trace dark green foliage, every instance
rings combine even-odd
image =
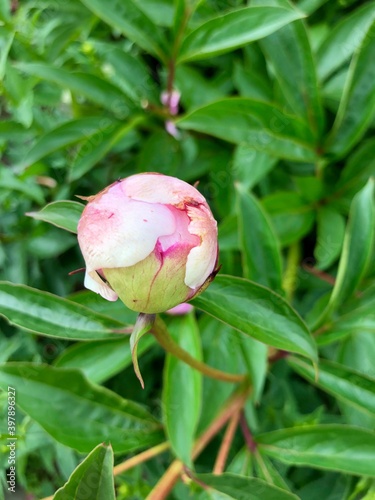
[[[55,499],[144,499],[177,457],[184,462],[193,481],[179,482],[167,496],[172,499],[321,499],[372,500],[375,493],[375,253],[374,249],[375,101],[375,2],[308,0],[249,0],[45,0],[40,2],[0,0],[0,449],[1,486],[7,491],[6,471],[9,466],[8,387],[16,388],[17,486],[41,499],[56,492]],[[145,335],[138,344],[139,367],[146,385],[143,392],[133,371],[128,333],[137,316],[119,302],[109,302],[83,289],[83,274],[68,274],[84,266],[74,234],[84,205],[74,197],[93,195],[117,179],[145,171],[156,171],[198,184],[218,220],[221,272],[207,290],[193,301],[195,311],[182,318],[163,317],[175,341],[197,359],[227,373],[248,375],[253,389],[242,402],[243,412],[232,439],[223,475],[212,474],[224,435],[219,426],[198,457],[196,442],[240,395],[236,384],[208,378],[161,349],[151,335]],[[161,454],[113,477],[113,451],[115,465],[155,445]],[[160,102],[162,91],[179,90],[181,97],[177,115]]]

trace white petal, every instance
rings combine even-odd
[[[217,224],[209,209],[203,206],[198,207],[188,207],[187,211],[191,221],[189,228],[189,232],[201,237],[201,244],[190,251],[187,259],[185,279],[185,284],[191,288],[194,289],[202,285],[207,279],[213,271],[216,263],[218,250],[217,245]]]
[[[144,259],[154,250],[157,241],[160,236],[173,234],[176,226],[175,217],[168,207],[158,204],[148,203],[128,199],[123,193],[119,196],[118,187],[114,186],[96,200],[94,200],[87,205],[80,220],[78,228],[78,239],[88,272],[98,269],[125,267],[131,266]]]
[[[95,271],[89,273],[86,271],[84,282],[84,286],[88,289],[100,295],[105,299],[109,301],[117,301],[118,296],[107,284],[102,281]]]

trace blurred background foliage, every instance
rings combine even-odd
[[[0,0],[0,207],[0,279],[57,294],[123,324],[133,324],[136,315],[119,303],[109,303],[82,289],[83,274],[68,274],[84,265],[73,233],[83,205],[74,197],[94,194],[115,180],[139,172],[156,171],[198,184],[218,220],[221,272],[250,279],[283,295],[313,330],[322,360],[319,382],[303,357],[287,361],[281,352],[250,339],[247,348],[239,333],[216,319],[200,314],[166,319],[177,341],[181,331],[189,331],[185,347],[209,364],[234,373],[249,372],[256,392],[246,405],[246,420],[254,435],[284,428],[303,429],[322,424],[344,424],[368,430],[365,439],[373,439],[375,416],[374,369],[375,349],[375,281],[373,181],[375,166],[374,116],[375,108],[375,2],[307,0],[291,3],[286,0],[205,0],[23,0]],[[153,417],[183,422],[188,430],[181,448],[173,440],[182,429],[166,423],[174,450],[116,477],[117,499],[145,498],[175,455],[181,458],[190,451],[195,433],[209,425],[234,387],[207,379],[195,381],[191,372],[181,374],[183,387],[165,389],[174,370],[170,358],[166,366],[162,390],[164,352],[149,338],[140,341],[140,363],[146,387],[142,392],[133,372],[127,339],[78,341],[60,332],[37,336],[46,331],[14,316],[16,311],[38,317],[44,309],[33,309],[39,299],[18,286],[11,293],[4,284],[0,294],[0,313],[12,322],[0,321],[0,362],[31,362],[80,369],[91,382],[104,385],[120,396],[146,405]],[[322,461],[310,459],[307,443],[298,458],[288,458],[286,450],[257,456],[244,447],[240,433],[234,439],[226,469],[249,478],[258,477],[306,500],[374,498],[375,449],[358,449],[369,465],[356,465],[356,445],[347,429],[348,443],[338,430],[335,443],[321,444]],[[18,484],[39,499],[61,487],[87,451],[99,442],[77,445],[24,409],[18,409]],[[52,382],[42,389],[49,398],[39,409],[40,415],[55,404],[59,411],[48,416],[52,428],[61,426],[57,413],[74,411],[75,398],[65,399]],[[219,498],[188,481],[176,485],[171,498]],[[221,441],[217,437],[196,462],[198,472],[210,472]],[[164,405],[179,392],[189,394],[188,385],[197,389],[171,417]],[[137,446],[119,448],[116,463],[126,458],[131,451],[160,442],[153,429],[148,441],[141,437]],[[66,372],[65,384],[77,384],[86,395],[91,389],[73,372]],[[334,459],[346,448],[355,465],[339,466]],[[0,393],[0,407],[6,423],[6,393]],[[56,318],[71,314],[56,302]],[[35,374],[35,380],[54,379],[48,371]],[[89,406],[75,415],[80,420],[95,410]],[[33,379],[32,368],[24,366],[20,376]],[[172,90],[180,99],[176,110],[170,99]],[[0,463],[5,477],[6,453]],[[57,393],[65,407],[54,402]],[[6,426],[2,424],[4,452]]]

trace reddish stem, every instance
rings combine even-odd
[[[240,426],[247,446],[250,451],[254,454],[257,450],[257,444],[253,438],[252,434],[247,424],[246,418],[244,413],[242,409],[240,417]]]

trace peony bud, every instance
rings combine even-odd
[[[108,300],[115,300],[119,297],[132,310],[145,313],[163,312],[191,299],[203,290],[214,277],[218,254],[217,237],[217,224],[204,198],[194,187],[176,178],[154,173],[147,173],[132,176],[114,183],[96,195],[89,198],[78,225],[78,240],[86,265],[85,286]]]

